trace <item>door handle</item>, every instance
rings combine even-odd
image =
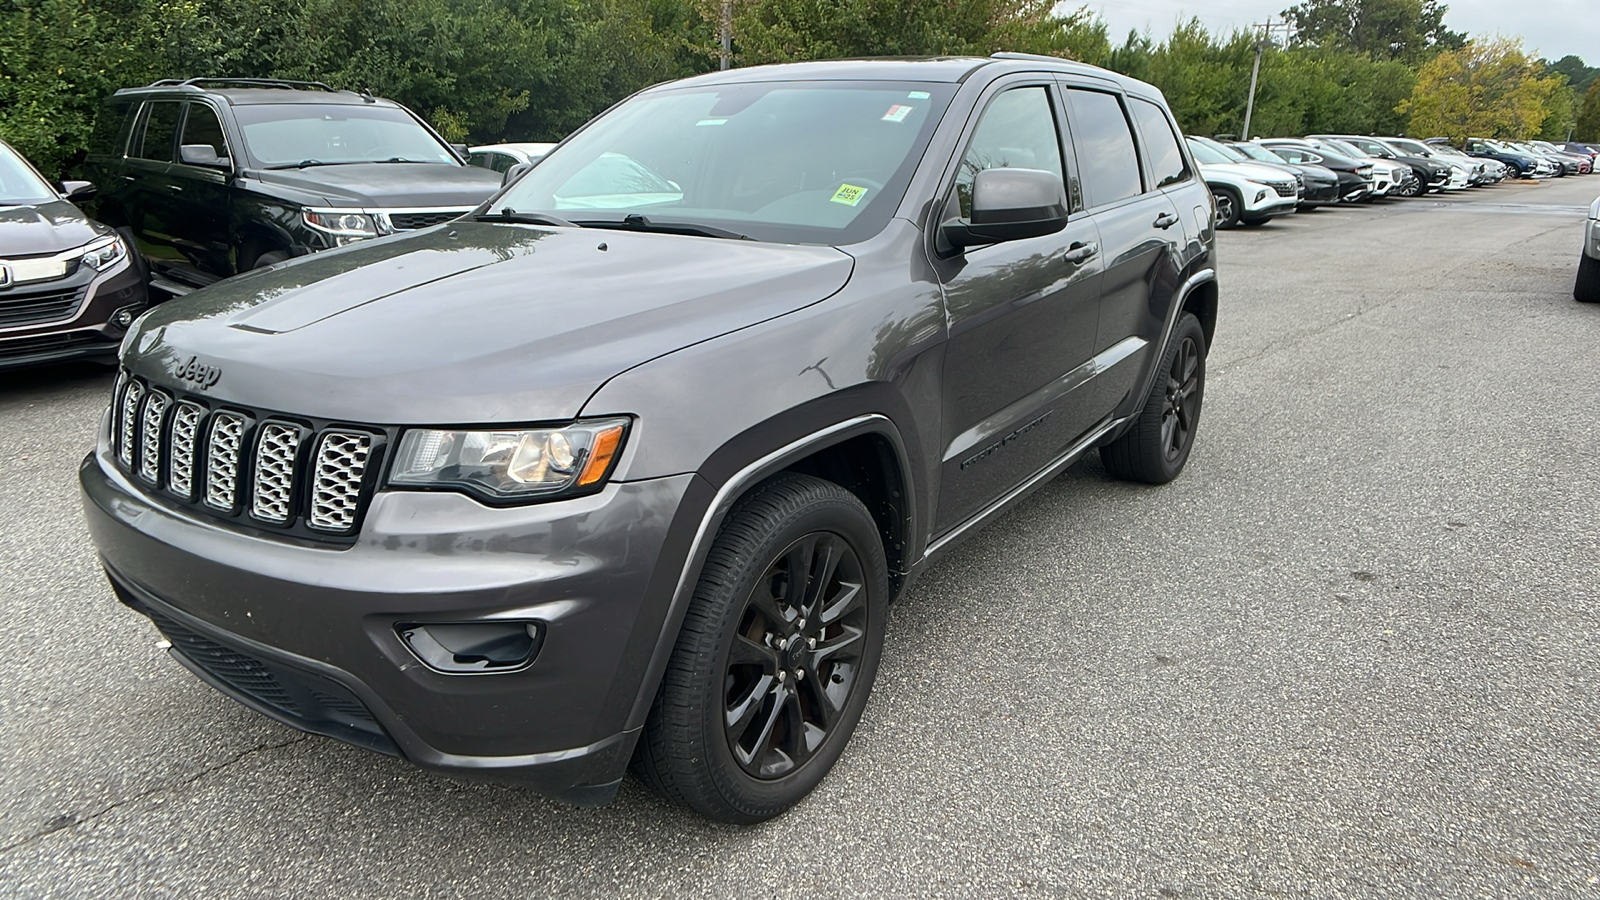
[[[165,186],[170,190],[176,192],[182,192],[184,188],[180,185],[176,184],[169,184]]]
[[[1159,215],[1153,223],[1155,227],[1165,230],[1178,223],[1179,219],[1174,213],[1164,212]]]
[[[1063,257],[1066,262],[1076,264],[1084,262],[1095,256],[1099,249],[1098,244],[1094,242],[1074,242]]]
[[[132,182],[136,181],[136,177],[129,175],[122,175],[122,179],[128,182]]]

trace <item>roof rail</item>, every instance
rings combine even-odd
[[[186,79],[161,79],[151,83],[148,87],[180,86],[201,88],[208,86],[238,85],[249,87],[288,89],[310,88],[332,92],[336,90],[322,82],[285,79],[238,77],[197,77]]]
[[[992,53],[990,58],[995,59],[1022,60],[1031,60],[1057,62],[1072,62],[1064,57],[1048,55],[1006,51]]]

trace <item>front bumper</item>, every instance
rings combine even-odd
[[[0,290],[0,313],[10,306],[28,304],[43,296],[76,293],[79,298],[74,306],[62,316],[47,321],[0,327],[0,370],[82,359],[113,360],[126,329],[113,323],[112,318],[117,311],[125,309],[135,316],[147,308],[148,300],[143,278],[130,259],[126,259],[102,273],[84,268],[67,277],[52,281],[15,285]]]
[[[397,755],[428,768],[512,781],[572,803],[606,802],[615,793],[637,736],[636,710],[696,524],[713,492],[693,474],[611,485],[599,494],[527,507],[491,509],[455,493],[382,492],[372,501],[358,544],[342,549],[250,534],[154,501],[118,470],[102,444],[79,468],[86,520],[119,599],[155,620],[172,642],[175,655],[204,680],[259,711],[297,727]],[[530,666],[494,674],[443,674],[421,663],[396,634],[401,623],[459,623],[497,620],[538,621],[545,636]]]
[[[1585,254],[1593,259],[1600,260],[1600,219],[1589,219],[1587,223],[1585,243]]]
[[[1294,212],[1300,201],[1298,192],[1291,193],[1286,196],[1269,186],[1262,186],[1244,191],[1242,217],[1249,219],[1261,219]]]

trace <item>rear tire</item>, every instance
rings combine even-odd
[[[883,643],[888,592],[886,560],[876,523],[856,495],[831,482],[808,476],[783,474],[736,505],[713,543],[634,757],[634,771],[646,785],[712,819],[745,825],[774,817],[803,799],[822,779],[842,753],[867,702]]]
[[[1585,254],[1581,259],[1577,274],[1574,290],[1574,297],[1577,301],[1585,303],[1600,303],[1600,261]]]
[[[1204,394],[1206,348],[1204,331],[1195,315],[1186,312],[1181,314],[1159,366],[1143,407],[1132,427],[1116,440],[1100,449],[1102,461],[1108,471],[1117,478],[1153,484],[1164,484],[1176,478],[1184,468],[1196,435]]]

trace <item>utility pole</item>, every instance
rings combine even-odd
[[[1265,23],[1256,27],[1262,28],[1262,36],[1254,45],[1254,59],[1244,122],[1240,139],[1251,140],[1250,129],[1262,55],[1266,48],[1276,46],[1272,38],[1273,29],[1289,29],[1289,22],[1275,23],[1270,15]]]
[[[732,22],[732,0],[722,0],[721,11],[720,43],[721,47],[720,58],[720,70],[726,70],[730,68],[731,60]]]

